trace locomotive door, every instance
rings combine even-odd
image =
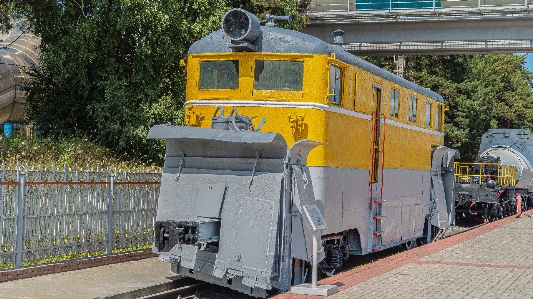
[[[381,192],[378,192],[379,184],[379,173],[380,163],[384,162],[380,150],[382,133],[381,116],[382,92],[381,87],[377,85],[373,85],[372,90],[372,94],[374,106],[372,121],[372,157],[370,173],[370,215],[373,223],[371,239],[372,248],[372,252],[376,252],[385,248],[385,247],[382,241],[382,235],[385,233],[382,224],[382,219],[385,217],[382,212],[382,206],[385,201],[381,198],[383,185],[381,184]],[[383,183],[383,176],[380,181]]]
[[[377,85],[373,85],[372,92],[374,107],[373,115],[372,120],[372,140],[372,151],[371,155],[372,157],[370,173],[370,183],[375,183],[378,181],[379,177],[380,153],[379,148],[380,148],[381,132],[381,87]]]

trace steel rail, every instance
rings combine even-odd
[[[197,282],[190,285],[175,289],[139,298],[140,299],[174,299],[179,298],[183,299],[188,298],[197,298],[196,294],[201,291],[207,288],[212,287],[216,287],[215,285],[211,285],[206,282],[201,282],[199,283]],[[130,299],[128,298],[116,298],[119,299]]]

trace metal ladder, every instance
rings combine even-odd
[[[381,250],[386,247],[382,244],[382,236],[385,232],[382,226],[382,220],[386,217],[382,213],[382,206],[386,201],[379,197],[375,197],[377,198],[373,198],[373,217],[372,221],[373,221],[372,244],[372,252],[376,252]]]

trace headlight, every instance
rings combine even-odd
[[[259,35],[261,31],[260,23],[256,16],[244,10],[240,9],[232,9],[226,13],[222,20],[222,29],[227,36],[233,41],[242,42],[244,41],[252,43]]]

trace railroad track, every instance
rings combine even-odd
[[[179,286],[149,295],[141,296],[124,296],[129,294],[124,294],[103,299],[194,299],[246,299],[255,298],[230,289],[192,279],[187,279],[179,280]],[[343,266],[337,273],[351,270],[352,269],[401,252],[407,250],[402,246],[396,246],[379,252],[355,258],[351,258],[343,264]],[[462,219],[457,221],[458,225],[453,227],[444,234],[442,238],[446,238],[484,225],[475,220]]]
[[[136,298],[137,299],[216,299],[243,299],[254,298],[233,290],[204,282],[195,281],[188,286],[183,287],[154,294],[147,296]],[[129,299],[128,297],[123,299]]]
[[[174,299],[178,298],[183,299],[190,299],[199,298],[201,292],[206,289],[210,289],[211,285],[205,282],[195,281],[189,285],[179,288],[163,292],[158,293],[143,297],[138,298],[141,299]]]

